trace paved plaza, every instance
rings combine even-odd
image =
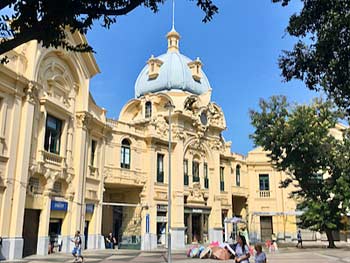
[[[268,253],[268,263],[292,263],[296,262],[319,263],[344,262],[350,263],[350,247],[343,245],[336,249],[327,249],[323,246],[311,246],[306,245],[304,249],[299,249],[292,247],[281,248],[278,252],[273,254]],[[157,263],[166,262],[166,252],[161,250],[153,252],[144,252],[133,250],[97,250],[93,251],[84,251],[85,262],[103,262],[110,263],[115,262],[119,263],[130,262],[140,262]],[[8,261],[6,262],[29,263],[42,263],[46,262],[50,263],[63,262],[73,262],[72,256],[68,254],[57,253],[46,256],[34,256],[28,257],[22,260],[14,261]],[[176,252],[173,256],[173,261],[178,263],[187,262],[193,263],[232,262],[234,260],[221,261],[210,259],[191,259],[186,257],[184,252]],[[254,263],[254,260],[249,261]]]

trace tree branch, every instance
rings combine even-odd
[[[9,6],[10,4],[15,3],[15,0],[1,0],[0,3],[0,10],[1,10]]]
[[[40,33],[41,32],[34,29],[33,30],[24,32],[17,35],[15,35],[15,37],[11,39],[3,40],[0,43],[0,55],[2,55],[7,52],[15,48],[20,45],[32,40],[37,39]]]
[[[81,14],[88,14],[86,15],[97,14],[114,16],[118,16],[125,15],[133,10],[139,6],[145,1],[142,0],[134,0],[128,5],[123,8],[114,10],[110,9],[100,8],[87,8],[81,11]]]

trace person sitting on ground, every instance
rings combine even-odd
[[[260,244],[256,244],[254,247],[256,251],[255,258],[255,263],[265,263],[267,262],[266,255],[263,251],[262,253],[262,246]]]
[[[245,263],[249,263],[250,254],[248,245],[247,245],[245,237],[241,235],[238,235],[237,238],[237,244],[235,248],[235,252],[236,256],[235,258],[235,262]]]
[[[106,239],[107,247],[107,248],[112,249],[116,248],[115,247],[116,242],[117,243],[115,238],[111,232],[110,232]]]

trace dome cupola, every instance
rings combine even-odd
[[[151,56],[146,65],[142,70],[137,79],[135,85],[135,96],[139,97],[149,93],[172,91],[184,91],[198,95],[205,93],[211,89],[209,82],[205,74],[202,70],[202,63],[198,58],[193,61],[180,53],[179,46],[180,35],[173,26],[172,29],[167,35],[168,45],[168,49],[166,53],[157,57]]]

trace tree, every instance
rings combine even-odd
[[[283,96],[271,97],[269,101],[260,100],[260,111],[250,111],[252,125],[255,127],[255,132],[251,136],[255,144],[261,146],[267,152],[272,164],[277,170],[286,172],[288,178],[280,183],[280,187],[286,188],[291,185],[295,187],[290,196],[298,201],[298,209],[304,212],[301,216],[300,227],[314,230],[326,233],[329,243],[329,247],[335,247],[332,231],[344,228],[342,217],[348,212],[350,196],[350,156],[350,138],[348,129],[345,129],[343,138],[335,138],[330,131],[335,128],[338,121],[343,115],[331,102],[317,99],[310,105],[297,105],[291,106]]]
[[[143,6],[150,9],[154,12],[158,11],[160,5],[167,0],[61,0],[1,0],[0,5],[0,10],[9,15],[2,14],[0,18],[0,56],[16,47],[31,40],[36,40],[41,43],[44,47],[62,47],[72,51],[87,52],[94,51],[88,44],[73,45],[68,42],[66,38],[66,33],[67,27],[72,33],[78,31],[84,35],[91,28],[94,22],[100,22],[102,26],[108,29],[115,22],[117,17],[127,14],[139,6]],[[218,12],[218,8],[213,4],[212,0],[196,0],[197,6],[203,10],[205,14],[203,21],[207,22],[211,20],[214,14]]]
[[[350,41],[350,0],[302,0],[303,6],[299,14],[294,14],[290,17],[289,24],[286,30],[289,35],[298,38],[292,50],[287,51],[283,51],[279,59],[279,65],[281,69],[284,80],[289,81],[293,79],[298,79],[304,81],[307,87],[312,90],[323,90],[339,107],[343,107],[350,114]],[[282,6],[287,6],[292,0],[271,0],[275,3],[282,3]]]

